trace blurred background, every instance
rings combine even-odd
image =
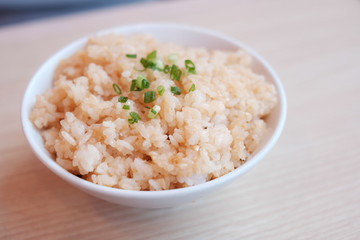
[[[152,2],[157,0],[0,0],[0,27],[13,24],[40,19],[74,13],[83,11],[87,11],[96,9],[109,7],[123,5],[132,4],[142,2]]]

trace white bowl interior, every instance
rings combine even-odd
[[[286,101],[284,91],[279,78],[269,64],[258,54],[243,44],[235,40],[218,33],[198,28],[175,24],[154,23],[152,24],[142,24],[119,27],[102,31],[95,35],[100,35],[108,33],[116,33],[125,35],[142,34],[149,34],[153,36],[161,42],[173,42],[184,46],[193,47],[205,47],[209,49],[235,50],[239,48],[245,49],[253,58],[253,67],[256,72],[265,75],[267,81],[274,83],[279,94],[279,101],[273,112],[267,117],[267,121],[269,129],[266,136],[257,150],[245,164],[234,171],[224,176],[206,183],[191,187],[186,188],[154,192],[134,191],[116,189],[97,185],[77,177],[60,167],[52,158],[44,146],[42,138],[39,131],[35,128],[29,119],[29,115],[36,101],[36,95],[43,93],[46,89],[51,87],[54,72],[60,60],[68,57],[73,54],[79,49],[84,47],[89,36],[85,37],[74,42],[59,51],[43,64],[34,76],[28,86],[23,99],[22,110],[22,122],[24,132],[33,150],[38,157],[49,169],[62,178],[73,185],[90,194],[112,202],[135,207],[157,208],[175,206],[195,199],[233,180],[247,171],[262,159],[274,145],[279,137],[284,125],[286,113]]]

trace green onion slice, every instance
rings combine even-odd
[[[153,51],[149,54],[148,54],[146,59],[149,61],[153,61],[156,60],[157,55],[157,51],[155,50]]]
[[[128,97],[120,96],[118,100],[118,101],[123,103],[127,101],[129,98]]]
[[[156,105],[149,111],[148,116],[149,118],[153,119],[157,117],[160,110],[161,110],[160,106]]]
[[[140,115],[139,117],[138,113],[135,112],[131,112],[130,115],[133,119],[140,120],[141,120]]]
[[[114,85],[112,85],[115,92],[119,95],[121,95],[122,92],[120,86],[118,84],[114,83],[112,84]]]
[[[195,85],[196,84],[192,84],[189,90],[189,92],[192,92],[196,90]]]
[[[135,91],[136,85],[136,80],[132,80],[132,85],[131,83],[130,91]]]
[[[118,100],[119,102],[124,103],[128,100],[128,97],[120,96]]]
[[[141,120],[140,115],[139,117],[138,113],[134,112],[130,112],[130,114],[131,118],[129,119],[128,120],[128,121],[130,124],[137,123],[139,119],[140,120]]]
[[[129,58],[133,58],[133,59],[137,58],[137,55],[135,54],[126,54],[126,57]]]
[[[145,76],[141,75],[139,75],[136,80],[136,87],[140,90],[144,89],[145,88],[149,88],[150,84],[148,80],[147,80]]]
[[[162,85],[161,85],[157,87],[157,90],[160,96],[162,96],[164,94],[165,90],[164,86]]]
[[[170,70],[170,66],[169,65],[165,65],[164,69],[163,70],[164,73],[168,73]]]
[[[132,85],[131,83],[130,91],[141,91],[142,89],[137,87],[136,84],[137,86],[137,80],[135,79],[133,80],[132,81]]]
[[[139,75],[136,80],[136,87],[140,89],[142,89],[142,79],[146,79],[145,78],[143,75]]]
[[[155,91],[147,91],[149,92],[145,92],[144,97],[144,101],[145,103],[149,103],[153,102],[156,98],[155,93],[156,95]]]
[[[155,63],[156,69],[157,70],[161,70],[162,71],[164,67],[163,61],[159,59],[157,59]]]
[[[176,86],[172,86],[171,88],[171,92],[175,95],[180,95],[181,93],[181,89],[180,88]]]
[[[182,72],[178,67],[177,65],[173,64],[170,71],[170,78],[173,80],[179,81],[181,77]]]
[[[185,66],[188,72],[194,74],[196,74],[195,65],[192,61],[187,59],[186,61],[185,59]]]
[[[170,54],[168,57],[169,62],[173,64],[174,64],[179,60],[179,56],[178,55],[174,53],[175,54]]]
[[[146,79],[142,79],[142,88],[144,89],[145,88],[149,88],[150,86],[150,84],[148,80]]]
[[[156,64],[155,60],[153,61],[148,60],[144,58],[143,57],[140,61],[141,65],[142,64],[144,68],[144,70],[148,68],[155,70],[160,70],[162,69],[158,69],[156,66]]]
[[[129,105],[125,105],[124,104],[123,109],[128,110],[130,109],[130,106]]]
[[[147,66],[148,68],[148,62],[145,58],[141,58],[140,62],[146,70]]]
[[[162,60],[158,59],[157,58],[157,51],[155,50],[148,54],[146,58],[141,58],[140,62],[143,66],[145,70],[146,69],[149,68],[154,70],[163,71],[164,65]]]

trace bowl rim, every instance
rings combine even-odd
[[[82,37],[68,44],[56,52],[41,65],[31,79],[26,88],[21,107],[21,117],[23,132],[27,139],[33,151],[42,163],[50,169],[54,173],[68,182],[74,184],[78,187],[92,191],[130,198],[157,198],[170,195],[174,196],[188,194],[194,192],[202,192],[207,189],[222,185],[235,179],[254,167],[274,146],[279,138],[284,127],[287,113],[287,103],[284,88],[278,75],[270,65],[264,58],[251,48],[239,41],[222,33],[212,30],[195,26],[176,23],[152,22],[150,23],[142,23],[122,25],[102,30],[96,32]],[[236,169],[218,178],[196,185],[183,188],[155,191],[139,191],[122,189],[109,187],[96,184],[78,177],[64,169],[42,151],[35,141],[32,141],[33,137],[27,125],[29,122],[28,109],[34,106],[29,106],[28,99],[31,94],[31,90],[41,72],[45,69],[50,62],[56,60],[60,61],[59,57],[69,50],[87,41],[89,37],[102,35],[115,32],[115,33],[122,32],[132,29],[141,29],[143,28],[175,28],[184,31],[196,32],[214,37],[219,38],[236,46],[247,51],[252,57],[256,59],[267,69],[274,80],[278,93],[280,108],[280,115],[273,134],[268,141],[259,152],[254,155],[251,159]]]

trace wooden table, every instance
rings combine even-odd
[[[247,1],[213,1],[199,0],[195,1],[170,1],[131,5],[0,28],[0,125],[0,239],[331,239],[360,239],[360,1],[352,0]],[[87,195],[70,186],[52,173],[35,157],[23,135],[20,122],[20,108],[23,92],[32,75],[45,60],[61,47],[82,36],[104,28],[143,21],[167,21],[192,24],[222,32],[236,38],[254,48],[268,60],[278,72],[286,89],[288,101],[288,118],[282,137],[268,156],[250,172],[227,187],[197,201],[174,208],[153,210],[128,208],[112,204]]]

